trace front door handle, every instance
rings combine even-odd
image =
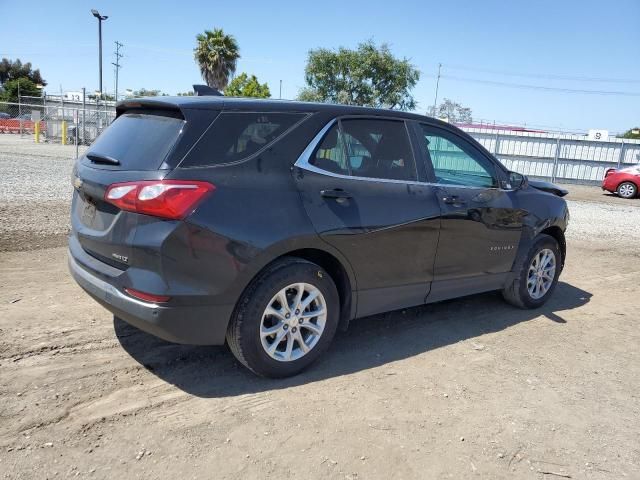
[[[341,189],[332,189],[330,190],[323,190],[320,192],[321,196],[325,198],[342,199],[348,199],[352,198],[352,195],[348,192]]]
[[[450,196],[446,196],[442,198],[443,203],[450,205],[463,205],[467,203],[460,197],[456,195],[452,195]]]

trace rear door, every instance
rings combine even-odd
[[[435,282],[477,279],[480,284],[490,280],[493,273],[497,275],[510,271],[516,254],[522,231],[523,219],[527,212],[518,208],[516,192],[500,188],[504,179],[500,170],[494,162],[472,143],[451,130],[421,123],[420,129],[424,151],[427,157],[429,173],[436,188],[435,193],[442,212],[440,238],[434,268]],[[457,283],[462,288],[470,283]]]
[[[359,117],[338,119],[326,127],[309,146],[296,164],[295,177],[300,190],[305,208],[315,228],[324,240],[339,250],[349,261],[356,274],[358,294],[358,317],[407,306],[423,303],[425,294],[433,277],[433,263],[438,237],[440,209],[432,187],[423,183],[424,171],[418,168],[410,141],[407,125],[402,120]]]

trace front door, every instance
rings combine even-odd
[[[442,212],[440,238],[434,268],[434,280],[456,288],[472,288],[475,282],[481,287],[494,279],[500,284],[501,276],[511,270],[517,251],[522,231],[523,219],[527,212],[518,208],[516,192],[501,188],[501,172],[492,159],[463,137],[448,129],[424,124],[420,126],[429,165],[436,189],[435,193]]]
[[[351,118],[336,121],[321,133],[296,165],[295,177],[300,190],[305,208],[316,230],[323,239],[336,248],[349,260],[356,276],[358,295],[357,315],[362,316],[423,303],[424,294],[433,278],[433,265],[438,239],[440,208],[432,186],[420,182],[416,162],[405,122],[398,120],[362,118]]]

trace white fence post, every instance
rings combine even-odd
[[[553,168],[551,177],[551,181],[554,182],[556,181],[557,169],[558,162],[560,155],[561,147],[561,143],[560,138],[556,138],[556,148],[555,152]]]
[[[623,138],[621,142],[620,153],[618,159],[617,165],[617,169],[620,169],[622,164],[624,163],[624,157],[625,143]]]

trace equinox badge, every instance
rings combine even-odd
[[[125,263],[128,263],[128,257],[126,256],[115,253],[112,253],[112,257],[115,258],[115,259]]]

